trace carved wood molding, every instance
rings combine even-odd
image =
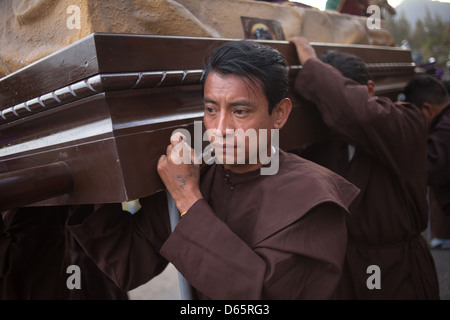
[[[115,74],[100,74],[56,90],[5,109],[0,111],[0,124],[10,122],[38,112],[62,105],[69,102],[91,96],[98,93],[111,91],[143,89],[163,87],[191,85],[200,84],[204,74],[204,70],[198,69],[196,70],[188,70],[149,72],[119,73]],[[402,72],[414,69],[415,64],[406,62],[405,63],[398,62],[394,63],[366,63],[370,73],[385,72]],[[295,76],[302,67],[301,65],[290,65],[288,70],[291,77]]]
[[[178,71],[143,72],[135,73],[100,74],[67,86],[0,111],[0,123],[10,122],[35,113],[39,112],[77,100],[91,96],[98,93],[122,90],[129,90],[155,88],[161,87],[180,86],[200,84],[204,71],[202,70],[182,70]]]

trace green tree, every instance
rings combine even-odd
[[[411,48],[411,49],[415,49],[418,50],[421,48],[422,44],[426,42],[428,36],[427,31],[421,19],[418,19],[416,23],[415,28],[411,36],[410,42]]]
[[[428,8],[424,8],[425,12],[425,16],[417,21],[413,30],[404,15],[397,17],[390,17],[386,19],[386,27],[393,37],[397,45],[400,46],[403,40],[407,40],[410,45],[412,50],[420,52],[425,63],[430,57],[434,58],[438,67],[445,70],[447,62],[450,56],[450,45],[449,40],[450,22],[444,20],[438,15],[432,16]]]
[[[436,60],[436,64],[442,69],[446,69],[446,63],[448,60],[450,52],[449,35],[449,31],[450,23],[443,21],[441,17],[437,15],[433,18],[428,10],[425,15],[423,24],[426,31],[427,38],[421,43],[419,48],[423,56],[427,59],[432,57]]]
[[[400,45],[403,40],[409,40],[411,37],[411,28],[410,24],[404,15],[403,13],[398,19],[397,19],[393,17],[389,17],[386,21],[386,27],[393,37],[397,45]]]

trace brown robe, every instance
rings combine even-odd
[[[261,176],[259,170],[243,174],[234,174],[215,164],[207,167],[201,178],[201,191],[204,198],[194,203],[171,234],[165,192],[160,192],[152,196],[141,199],[142,209],[133,215],[123,212],[120,205],[104,205],[95,212],[77,212],[68,219],[69,229],[81,245],[103,271],[121,288],[129,290],[145,283],[164,269],[170,260],[193,287],[195,299],[328,299],[335,297],[335,290],[339,281],[346,248],[346,237],[345,217],[348,213],[347,208],[359,191],[354,186],[330,171],[295,155],[280,152],[280,168],[277,174],[272,176]]]
[[[347,219],[349,239],[343,280],[341,284],[339,297],[345,299],[439,299],[439,288],[434,261],[428,246],[421,234],[427,227],[428,217],[426,197],[426,144],[427,128],[425,118],[421,110],[411,105],[395,103],[386,98],[378,97],[369,98],[367,86],[363,86],[343,76],[339,71],[317,59],[311,59],[306,62],[295,83],[295,91],[306,99],[315,103],[333,134],[329,141],[313,146],[301,153],[302,156],[321,164],[342,175],[359,188],[361,192],[350,208],[351,215]],[[370,265],[379,266],[381,273],[381,289],[369,289],[367,285],[368,277],[372,275],[367,270]],[[348,145],[354,146],[356,151],[349,162]]]
[[[71,290],[69,300],[128,300],[128,293],[124,290],[122,290],[115,285],[110,278],[105,275],[89,257],[69,232],[70,254],[71,264],[79,267],[82,272],[80,280],[80,288]],[[85,207],[82,209],[89,209]]]
[[[3,213],[4,219],[0,217],[0,300],[76,300],[83,299],[107,300],[128,299],[127,292],[117,288],[111,280],[105,276],[71,237],[66,226],[66,220],[70,212],[78,208],[74,206],[56,206],[52,207],[27,207],[11,210],[7,214]],[[66,272],[69,265],[78,265],[82,271],[80,280],[82,289],[68,289],[67,280],[71,274]],[[77,210],[86,209],[90,206],[82,206]]]
[[[25,300],[33,299],[46,300],[59,300],[69,298],[70,291],[65,284],[68,277],[66,270],[70,264],[69,249],[67,239],[67,230],[65,226],[68,212],[67,207],[56,207],[22,208],[15,210],[11,210],[4,218],[0,218],[0,299]]]
[[[441,239],[450,239],[450,106],[447,106],[438,117],[434,119],[428,137],[428,183],[430,186],[430,223],[432,236]]]

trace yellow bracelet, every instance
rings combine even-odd
[[[182,213],[181,212],[180,218],[181,218],[188,212],[186,211]]]

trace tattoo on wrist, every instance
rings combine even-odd
[[[181,189],[185,189],[184,188],[186,184],[186,182],[182,175],[177,175],[177,181],[180,183],[179,186]]]

